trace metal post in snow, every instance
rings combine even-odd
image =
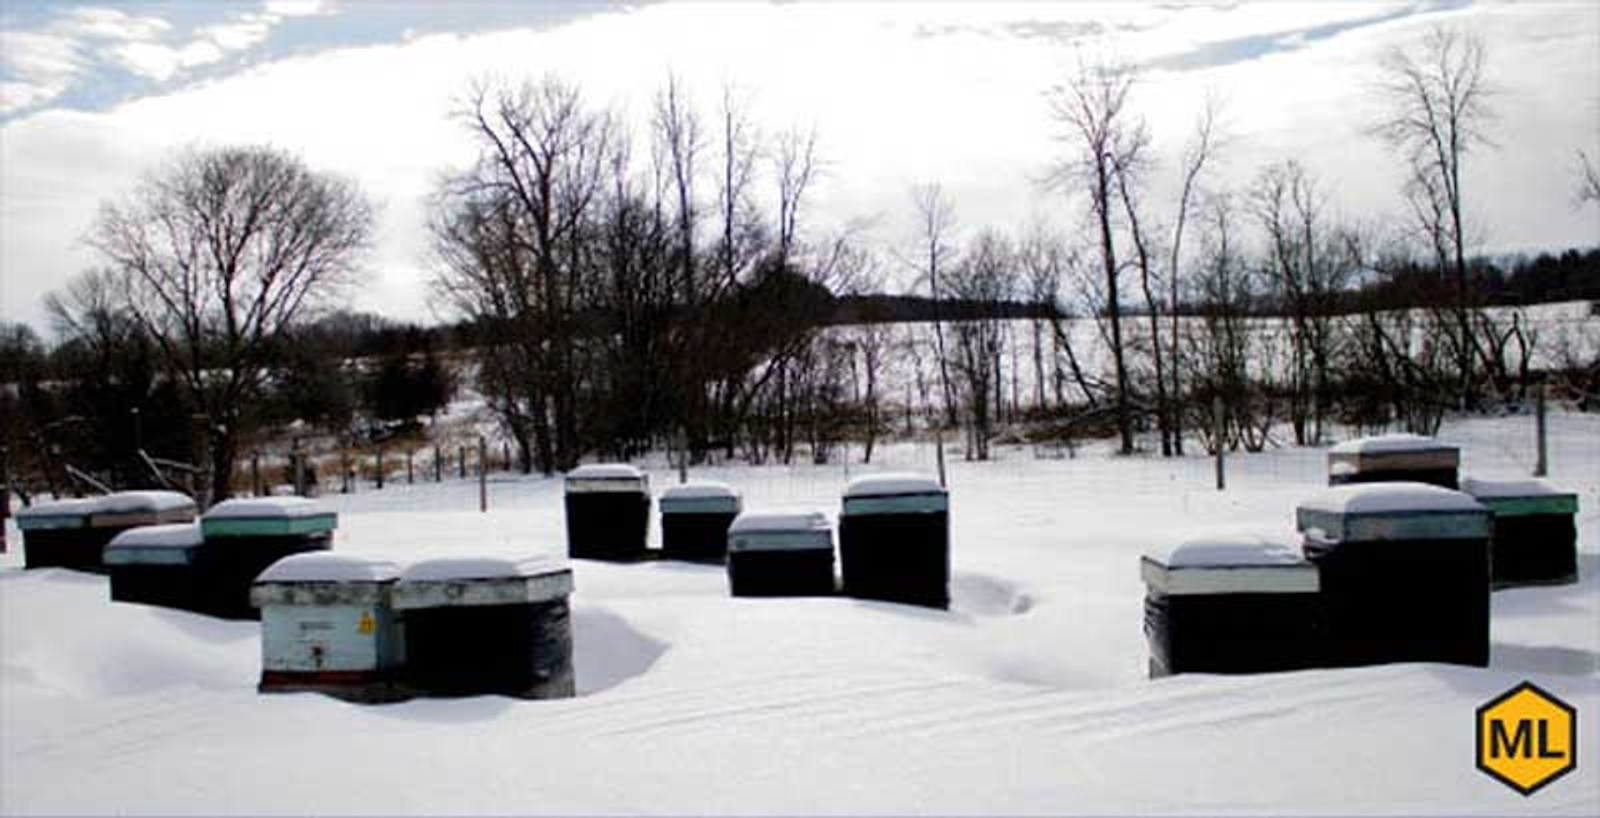
[[[467,478],[466,454],[466,447],[462,446],[458,448],[458,475],[461,480]]]
[[[408,450],[406,454],[407,485],[414,484],[414,472],[413,468],[414,450]]]
[[[939,481],[941,487],[947,487],[945,458],[942,434],[942,429],[936,425],[936,455]]]
[[[384,488],[385,471],[384,456],[384,449],[381,444],[376,447],[376,483],[375,488],[379,490]]]
[[[10,508],[11,483],[9,469],[9,447],[0,446],[0,553],[7,552],[6,529],[5,523],[11,515]]]
[[[257,451],[252,452],[251,461],[251,484],[252,494],[259,497],[263,495],[262,484],[260,472],[260,453],[258,449]]]
[[[1547,415],[1546,386],[1541,383],[1536,393],[1536,443],[1537,447],[1535,468],[1533,473],[1535,477],[1546,477],[1548,472],[1547,435]]]
[[[1216,475],[1216,490],[1221,491],[1225,490],[1225,432],[1226,426],[1221,395],[1214,397],[1213,409],[1214,423],[1214,435],[1216,454],[1215,467]]]
[[[678,451],[678,462],[679,481],[682,485],[687,482],[688,461],[689,457],[687,447],[686,434],[684,429],[681,425],[675,434],[676,447]]]
[[[436,444],[434,448],[434,457],[433,462],[435,483],[442,482],[442,452],[440,447]]]
[[[486,438],[480,434],[478,441],[478,459],[479,465],[478,472],[480,512],[487,512],[487,445]]]

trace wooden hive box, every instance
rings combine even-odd
[[[949,606],[950,552],[948,492],[934,479],[916,474],[884,474],[861,477],[851,481],[844,492],[839,525],[839,551],[843,593],[854,597],[945,608]]]

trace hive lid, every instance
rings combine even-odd
[[[642,479],[644,475],[642,471],[632,465],[619,463],[608,463],[606,464],[589,464],[580,466],[570,471],[566,475],[567,479],[596,480],[635,480]]]
[[[1402,513],[1483,512],[1485,508],[1468,494],[1424,483],[1410,482],[1393,482],[1344,485],[1324,490],[1302,501],[1298,507],[1299,511],[1338,515],[1365,515]]]
[[[195,508],[195,503],[191,497],[179,492],[159,490],[137,490],[116,492],[97,499],[95,512],[109,514],[121,514],[145,512],[159,512],[190,509]]]
[[[1462,491],[1477,499],[1492,499],[1571,496],[1575,493],[1562,490],[1541,479],[1530,478],[1497,480],[1476,478],[1462,479]]]
[[[276,561],[258,576],[255,581],[261,583],[327,582],[347,583],[381,583],[395,580],[400,574],[400,566],[392,561],[326,552],[307,552],[288,556]]]
[[[1327,451],[1331,454],[1386,454],[1456,448],[1434,438],[1408,433],[1396,433],[1358,438],[1343,442],[1332,447]]]
[[[822,512],[812,511],[810,512],[745,512],[736,517],[729,528],[730,534],[759,532],[795,532],[826,531],[830,529],[828,517]]]
[[[15,511],[14,515],[19,521],[34,518],[89,516],[99,510],[98,502],[100,498],[66,498],[49,501],[39,502]]]
[[[203,517],[207,520],[238,519],[293,519],[334,514],[331,510],[318,501],[300,497],[275,497],[232,499],[224,501],[211,508]]]
[[[728,484],[718,481],[700,480],[671,486],[662,491],[661,500],[717,499],[730,498],[737,498],[741,495]]]
[[[1148,551],[1145,557],[1171,568],[1238,566],[1264,567],[1300,565],[1304,562],[1300,548],[1280,539],[1253,532],[1217,532],[1187,539],[1170,547]]]
[[[196,523],[180,523],[145,526],[128,529],[116,535],[107,545],[107,549],[178,548],[191,548],[201,546],[203,539],[201,527]]]
[[[450,582],[463,580],[524,579],[571,571],[568,562],[563,558],[547,555],[537,555],[517,558],[493,557],[460,557],[431,559],[418,562],[406,568],[400,575],[401,583]]]
[[[846,498],[932,494],[945,494],[946,490],[937,480],[926,476],[912,473],[883,473],[855,478],[848,484],[844,494]]]

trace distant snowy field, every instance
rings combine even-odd
[[[258,625],[109,602],[106,579],[56,570],[22,572],[16,531],[0,564],[0,812],[7,814],[619,814],[1430,813],[1600,814],[1600,632],[1600,416],[1554,416],[1551,479],[1580,493],[1581,585],[1495,593],[1491,669],[1422,664],[1236,677],[1196,676],[1146,680],[1139,553],[1206,528],[1251,528],[1291,536],[1294,503],[1324,484],[1324,451],[1289,449],[1229,459],[1229,491],[1214,492],[1208,459],[1117,458],[1094,446],[1070,460],[1039,459],[1026,447],[997,447],[998,463],[950,462],[955,605],[949,613],[843,599],[731,600],[721,569],[669,563],[575,565],[576,700],[531,702],[492,697],[359,707],[311,694],[258,696]],[[328,498],[342,515],[336,548],[396,558],[563,550],[561,481],[532,478],[491,482],[489,514],[478,514],[475,483],[420,484]],[[1473,768],[1474,708],[1526,678],[1578,707],[1579,770],[1527,799]],[[711,468],[695,475],[726,480],[743,489],[747,508],[837,511],[844,467]],[[1463,473],[1488,477],[1526,476],[1533,465],[1528,417],[1448,423],[1441,437],[1465,446]],[[889,446],[872,468],[935,468],[927,446]],[[676,478],[657,463],[651,481],[658,491]]]

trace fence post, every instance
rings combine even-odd
[[[511,456],[509,442],[503,441],[502,444],[502,461],[504,465],[503,471],[511,471]]]
[[[6,522],[11,516],[10,506],[11,484],[9,469],[9,449],[5,446],[0,446],[0,553],[5,553],[7,549],[6,531]]]
[[[414,450],[408,450],[406,454],[407,485],[414,484],[414,471],[413,466],[414,454]]]
[[[935,430],[936,434],[936,455],[939,480],[941,487],[947,487],[945,457],[942,433],[942,428],[936,424]]]
[[[305,496],[305,479],[303,459],[299,439],[295,438],[292,443],[290,458],[292,482],[296,496]]]
[[[1220,395],[1214,398],[1213,407],[1214,424],[1216,488],[1219,492],[1225,490],[1225,435],[1226,425],[1223,400]]]
[[[264,495],[260,471],[260,452],[257,450],[252,452],[251,461],[251,472],[252,494],[258,497]]]
[[[380,443],[376,448],[376,483],[375,488],[379,490],[384,488],[385,475],[384,452],[384,447]]]
[[[688,462],[689,456],[687,448],[686,433],[684,427],[679,426],[675,435],[675,440],[678,457],[678,468],[679,484],[687,484]]]
[[[480,512],[487,512],[487,445],[486,438],[480,434],[478,441],[478,467]]]
[[[467,477],[466,458],[466,447],[462,446],[458,448],[458,462],[459,466],[458,470],[460,479],[464,479]]]
[[[1548,473],[1547,438],[1547,416],[1546,387],[1542,382],[1536,392],[1536,433],[1537,455],[1535,468],[1533,473],[1535,477],[1545,477]]]
[[[442,482],[442,452],[440,447],[436,444],[434,447],[434,456],[433,460],[435,483]]]

